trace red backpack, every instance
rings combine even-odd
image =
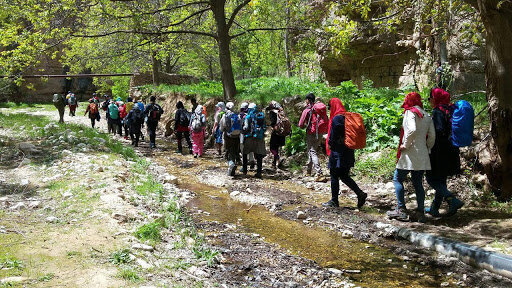
[[[119,107],[119,117],[122,119],[124,119],[127,115],[126,109],[126,105],[124,103],[123,105]]]
[[[98,108],[96,104],[94,103],[90,103],[89,106],[89,110],[90,114],[97,114],[98,112]]]
[[[353,149],[363,149],[366,145],[366,133],[364,125],[362,116],[360,114],[351,112],[344,113],[345,119],[345,144],[348,148]]]
[[[329,123],[327,115],[327,108],[325,104],[321,102],[316,102],[313,106],[310,112],[310,118],[308,126],[309,126],[310,132],[312,134],[320,135],[328,133],[328,127]]]

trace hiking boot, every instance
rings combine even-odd
[[[255,176],[255,178],[262,179],[262,173],[256,173]]]
[[[417,211],[419,210],[415,211],[414,215],[411,216],[410,219],[411,222],[415,222],[426,223],[426,218],[424,212],[425,211]]]
[[[198,154],[194,154],[194,158],[198,158]]]
[[[254,170],[254,169],[256,165],[256,163],[255,162],[251,162],[249,163],[250,167],[250,170]]]
[[[339,207],[339,203],[334,201],[332,199],[327,202],[322,204],[323,207]]]
[[[409,217],[407,213],[407,211],[405,207],[397,207],[393,210],[389,211],[386,213],[389,218],[391,219],[395,219],[401,221],[408,221]]]
[[[363,208],[361,207],[365,204],[367,196],[367,195],[368,194],[363,192],[362,194],[358,195],[357,207],[358,209]]]
[[[457,211],[459,209],[464,206],[464,202],[454,197],[448,197],[447,200],[449,205],[449,209],[446,215],[447,216],[453,216]]]
[[[433,217],[441,217],[441,216],[437,208],[433,205],[430,207],[425,208],[425,213],[429,214]]]
[[[327,177],[326,177],[321,174],[317,174],[317,175],[314,181],[316,182],[320,182],[324,183],[328,181]]]
[[[189,151],[190,156],[191,155],[193,154],[193,150],[191,148]]]

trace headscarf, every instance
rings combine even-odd
[[[243,102],[242,104],[241,102],[240,109],[241,111],[246,112],[246,108],[247,109],[249,104],[247,102]]]
[[[215,122],[216,123],[220,122],[220,116],[219,118],[220,113],[224,112],[225,110],[225,103],[223,102],[218,102],[215,107],[216,107],[216,110],[214,118]],[[218,127],[214,125],[214,129],[216,127]]]
[[[116,101],[119,102],[123,101],[122,100],[121,97],[117,97]]]
[[[444,113],[448,115],[449,115],[451,108],[450,98],[450,94],[444,90],[440,88],[436,88],[431,91],[431,96],[434,102],[434,108],[437,108]]]
[[[184,107],[184,105],[182,101],[178,101],[176,104],[176,108],[179,109],[185,108]]]
[[[230,102],[226,103],[226,109],[231,110],[229,111],[233,111],[234,104],[233,102]]]
[[[328,134],[326,142],[326,147],[327,155],[330,155],[330,151],[329,146],[328,144],[330,135],[332,122],[334,117],[338,115],[341,115],[347,112],[344,106],[339,98],[332,98],[329,103],[330,109],[330,115],[328,129]]]
[[[416,92],[411,92],[407,94],[401,107],[404,108],[404,115],[407,110],[409,110],[418,116],[418,117],[423,118],[423,115],[415,106],[423,107],[421,100],[421,96]],[[401,155],[401,151],[400,147],[401,147],[403,143],[404,129],[402,124],[400,135],[400,138],[398,147],[397,152],[397,161],[399,160]]]
[[[268,105],[267,110],[281,110],[282,108],[282,107],[279,103],[274,100],[273,100],[269,103],[269,107]]]

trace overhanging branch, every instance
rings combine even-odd
[[[237,14],[238,14],[241,9],[249,3],[252,1],[250,0],[245,0],[235,8],[227,24],[228,30],[231,27],[235,19]]]
[[[311,30],[306,28],[288,27],[280,27],[278,28],[257,28],[247,29],[244,31],[230,36],[231,39],[241,36],[250,32],[257,31],[275,31],[294,30],[298,30],[302,31]]]
[[[82,38],[99,38],[108,36],[116,34],[128,34],[151,35],[157,35],[178,34],[189,34],[205,36],[210,37],[217,39],[217,35],[210,33],[198,31],[190,30],[180,30],[160,31],[156,32],[150,31],[127,30],[114,30],[116,31],[111,31],[99,34],[94,34],[90,35],[84,34],[72,34],[71,37]]]

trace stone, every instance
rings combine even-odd
[[[1,284],[16,283],[20,283],[25,281],[29,279],[28,278],[19,276],[12,276],[14,277],[9,277],[1,279],[0,282]]]
[[[340,270],[335,268],[328,268],[328,271],[337,276],[340,276],[344,273]]]
[[[20,181],[20,185],[23,186],[29,185],[30,181],[27,179],[23,179]]]
[[[54,224],[59,222],[60,220],[60,219],[54,216],[50,216],[48,217],[44,220],[48,223],[52,223]]]
[[[26,142],[22,142],[18,144],[18,149],[22,151],[25,155],[30,155],[37,154],[41,152],[36,146],[30,143]]]
[[[353,232],[349,230],[343,230],[342,233],[342,238],[353,238]]]
[[[306,213],[302,211],[298,211],[296,217],[298,218],[296,219],[303,220],[307,218]]]
[[[393,182],[387,182],[385,185],[385,189],[388,190],[393,190],[395,189],[394,184]]]
[[[73,152],[69,150],[63,150],[61,153],[63,157],[70,156],[74,153]]]
[[[62,196],[64,199],[68,199],[72,197],[73,197],[73,193],[69,191],[66,191],[66,192],[62,194]]]
[[[103,172],[104,170],[105,169],[101,166],[100,165],[97,169],[97,172]]]
[[[208,277],[208,273],[201,269],[195,266],[192,266],[187,269],[189,273],[193,275],[201,278],[205,278]]]
[[[231,198],[235,197],[240,194],[240,191],[233,191],[230,193],[230,197],[233,197]]]
[[[113,212],[111,216],[120,223],[124,223],[128,222],[129,218],[126,214],[124,214],[117,212]]]
[[[144,260],[139,258],[138,259],[137,257],[136,262],[139,266],[141,266],[142,269],[149,269],[153,267],[154,266],[150,264]]]
[[[152,246],[140,243],[133,244],[131,248],[135,250],[141,250],[150,252],[154,251],[154,247]]]
[[[18,202],[18,203],[14,205],[11,208],[10,206],[10,210],[23,210],[27,208],[27,207],[24,202]]]

